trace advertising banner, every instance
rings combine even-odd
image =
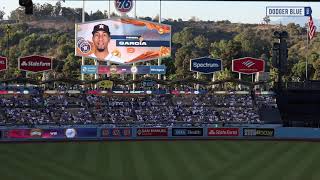
[[[31,138],[35,136],[39,137],[38,133],[32,133],[32,136],[31,133],[31,129],[14,129],[10,130],[6,130],[4,136],[6,138]],[[40,136],[41,138],[41,133]],[[37,131],[36,129],[35,131]]]
[[[97,128],[68,128],[66,129],[65,130],[65,136],[68,138],[83,138],[87,137],[85,138],[97,137]]]
[[[97,84],[98,87],[101,88],[108,88],[109,89],[113,87],[113,81],[107,80],[102,80],[104,81],[99,81]]]
[[[7,58],[5,57],[1,57],[0,55],[0,71],[3,71],[7,69]]]
[[[264,72],[265,68],[265,61],[261,59],[258,59],[250,57],[246,57],[244,58],[236,59],[232,60],[232,71],[235,72],[246,74],[253,74],[259,72]]]
[[[103,128],[105,129],[101,129],[101,137],[130,137],[132,136],[132,132],[131,128]]]
[[[81,68],[81,74],[96,74],[97,72],[97,66],[93,65],[82,65]]]
[[[274,129],[270,128],[243,128],[243,136],[260,136],[273,137],[274,135]]]
[[[144,80],[142,84],[144,88],[145,87],[152,87],[156,86],[157,83],[155,81],[149,80]]]
[[[137,62],[153,60],[162,57],[167,57],[171,55],[171,26],[148,21],[129,18],[117,18],[105,19],[96,21],[81,23],[75,25],[76,33],[75,55],[80,56],[97,59],[103,61],[109,61],[120,64],[131,64]]]
[[[203,136],[203,128],[172,128],[172,136]]]
[[[58,129],[44,129],[43,128],[41,137],[44,138],[50,139],[57,138],[65,138],[65,134],[64,129],[60,129],[56,128]]]
[[[140,137],[149,137],[164,136],[168,136],[168,128],[137,128],[137,133],[136,135]]]
[[[24,71],[37,72],[42,72],[50,70],[52,70],[52,64],[53,66],[52,60],[51,58],[35,55],[31,55],[33,56],[20,57],[18,63],[19,69]]]
[[[120,66],[113,65],[111,66],[101,65],[99,66],[98,67],[98,74],[164,74],[166,73],[166,69],[164,65],[158,66],[137,66],[119,65]]]
[[[217,71],[221,71],[222,69],[222,61],[219,59],[215,59],[207,57],[200,57],[202,58],[191,59],[190,62],[190,71],[199,72],[205,74],[209,74]]]
[[[24,139],[31,138],[39,139],[44,138],[50,139],[53,138],[71,138],[92,137],[97,137],[97,128],[73,128],[61,129],[57,128],[53,129],[43,129],[36,128],[32,129],[16,129],[6,130],[4,136],[6,138]]]
[[[8,91],[4,90],[0,90],[0,95],[8,94]]]
[[[157,66],[150,66],[150,74],[166,74],[166,66],[164,65],[161,65]]]
[[[295,6],[270,6],[266,7],[266,16],[273,17],[296,17],[311,16],[312,12],[312,11],[311,7]]]
[[[208,136],[239,136],[239,128],[208,128]]]

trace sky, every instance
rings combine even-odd
[[[228,20],[234,23],[261,23],[264,16],[266,16],[266,6],[302,6],[304,7],[309,6],[312,8],[312,14],[313,18],[320,19],[320,2],[282,2],[258,1],[254,2],[250,1],[181,1],[165,1],[161,1],[161,18],[167,18],[189,20],[193,15],[201,20],[211,20],[215,21],[220,20]],[[155,17],[160,11],[160,1],[147,1],[137,0],[135,5],[136,9],[136,15],[146,17],[144,16]],[[85,3],[85,8],[86,12],[96,11],[99,10],[103,12],[109,9],[109,0],[87,0]],[[7,17],[11,11],[19,7],[19,0],[1,0],[0,9],[4,10],[6,13],[5,17]],[[82,0],[65,0],[65,2],[61,2],[63,7],[81,8],[83,3]],[[33,3],[38,3],[40,4],[49,3],[54,5],[59,0],[33,0]],[[114,4],[114,0],[110,0],[110,8],[111,12],[116,12]],[[134,10],[127,14],[132,18],[134,15]],[[275,21],[279,19],[278,17],[271,17],[271,21]]]

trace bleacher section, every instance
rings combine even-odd
[[[183,95],[171,95],[173,94],[159,95],[123,94],[89,95],[87,94],[56,94],[50,95],[46,94],[32,95],[1,95],[0,102],[1,109],[0,114],[0,123],[3,125],[41,125],[45,124],[52,125],[85,124],[113,124],[117,125],[144,124],[161,125],[171,126],[178,123],[193,125],[220,123],[265,123],[259,115],[259,108],[272,106],[271,100],[276,105],[272,96],[260,95],[254,98],[248,94],[238,94],[231,93],[227,94],[213,94],[197,95],[193,94]],[[274,106],[275,110],[278,107]]]

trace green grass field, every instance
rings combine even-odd
[[[0,144],[0,180],[34,180],[38,179],[45,180],[156,180],[255,180],[320,180],[320,143],[312,142],[258,141],[131,141],[118,142],[84,142],[50,143]]]

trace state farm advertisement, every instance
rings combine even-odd
[[[50,70],[52,70],[52,59],[47,57],[39,56],[36,55],[32,56],[28,56],[19,58],[19,63],[18,61],[19,68],[20,70],[34,72],[42,72]]]
[[[208,128],[208,136],[239,136],[239,128]]]
[[[6,70],[7,68],[7,58],[5,57],[1,57],[0,55],[0,71]]]
[[[258,59],[250,57],[246,57],[244,58],[236,59],[232,60],[232,71],[235,72],[246,74],[253,74],[259,72],[264,72],[265,68],[265,61],[261,59]]]
[[[136,135],[141,137],[144,136],[142,137],[146,137],[150,136],[148,137],[163,136],[168,136],[168,128],[138,128],[137,131]]]

